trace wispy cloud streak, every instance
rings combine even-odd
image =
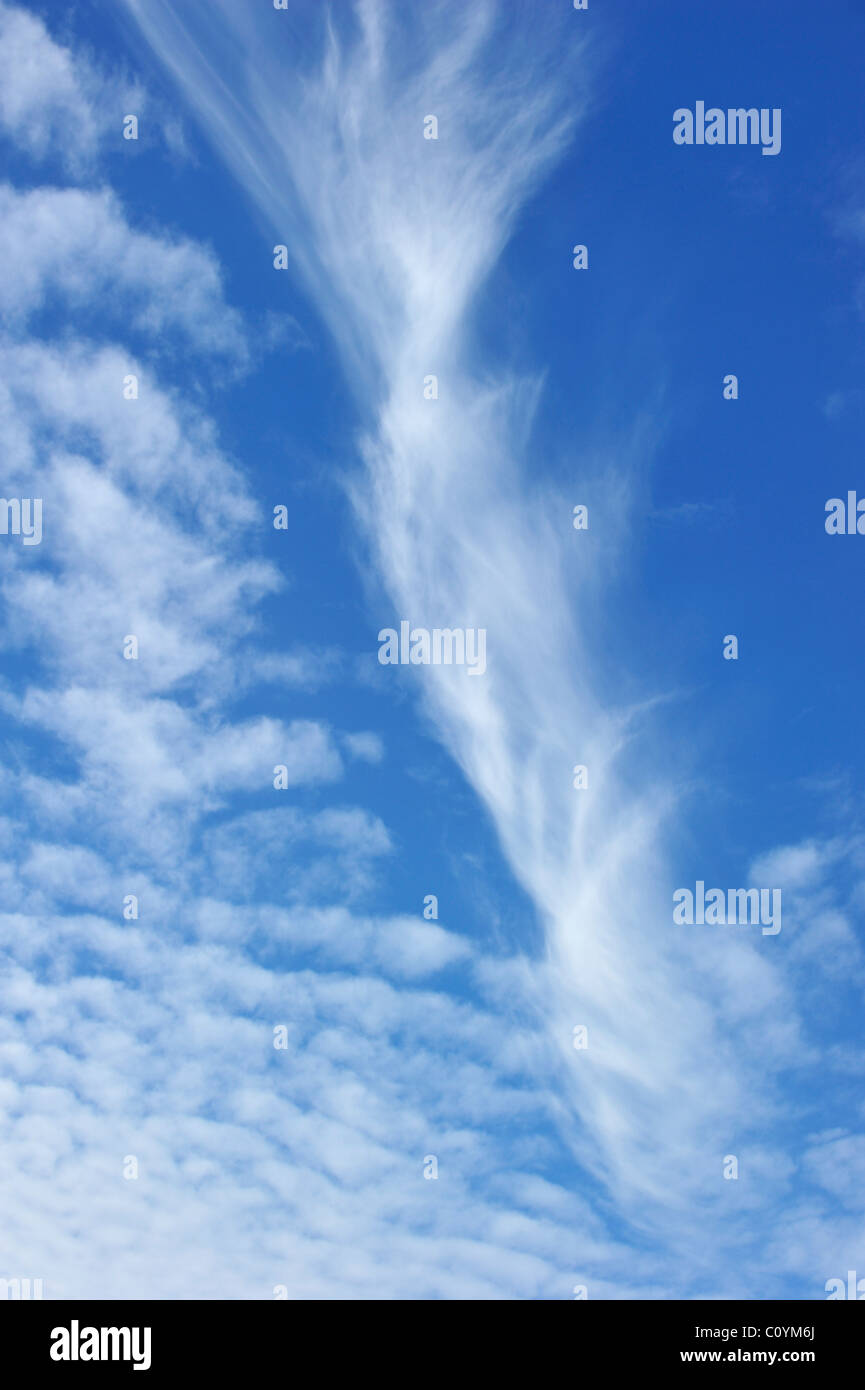
[[[750,1196],[733,1212],[721,1156],[773,1122],[772,1071],[788,1060],[798,1029],[794,996],[781,970],[750,941],[737,941],[734,966],[725,941],[673,932],[665,819],[675,804],[660,754],[652,760],[639,740],[640,710],[611,707],[605,695],[617,612],[603,581],[622,560],[630,493],[627,468],[612,460],[591,480],[605,540],[573,538],[569,502],[535,479],[531,452],[513,442],[529,439],[538,383],[492,375],[477,347],[472,310],[531,192],[579,132],[591,99],[592,59],[566,11],[538,18],[538,6],[440,3],[405,7],[366,0],[300,18],[222,3],[188,3],[181,14],[165,0],[126,0],[145,34],[182,86],[209,136],[257,207],[269,243],[285,242],[335,338],[364,421],[361,447],[365,468],[353,498],[393,612],[418,624],[487,628],[488,670],[483,680],[466,680],[462,671],[424,667],[417,686],[442,738],[489,811],[514,874],[530,895],[546,930],[546,958],[537,975],[564,1089],[561,1120],[584,1164],[607,1183],[623,1214],[679,1249],[697,1277],[726,1246],[746,1237]],[[571,1049],[571,1028],[580,1022],[589,1026],[590,1048],[581,1055]],[[574,791],[570,770],[576,762],[589,767],[590,789]],[[439,400],[424,401],[420,384],[429,372],[439,376]],[[438,117],[439,140],[423,140],[423,118]],[[768,1028],[763,1017],[768,998],[785,1027]]]
[[[442,4],[413,8],[410,14],[366,0],[349,22],[331,12],[320,34],[306,37],[302,64],[296,38],[278,30],[279,17],[209,5],[186,9],[182,21],[169,5],[130,0],[145,32],[185,86],[216,144],[257,204],[275,241],[287,241],[342,353],[368,423],[363,445],[366,479],[354,491],[388,595],[416,624],[482,626],[488,630],[489,669],[483,681],[466,681],[447,669],[424,669],[423,691],[442,737],[485,803],[519,882],[529,891],[545,924],[557,996],[548,1000],[552,1025],[582,1117],[578,1141],[586,1161],[607,1175],[621,1192],[666,1199],[671,1146],[689,1151],[741,1100],[736,1069],[718,1062],[710,1007],[699,1004],[685,985],[683,963],[669,948],[666,923],[646,913],[658,878],[657,823],[665,792],[654,785],[642,794],[627,785],[616,762],[628,746],[631,713],[604,708],[594,686],[603,655],[587,632],[597,632],[598,578],[586,556],[574,557],[566,499],[539,495],[529,484],[530,458],[515,458],[511,440],[525,436],[536,394],[529,383],[490,378],[475,360],[469,312],[514,226],[521,205],[579,128],[589,97],[589,55],[574,32],[552,17],[538,25],[530,8]],[[572,1022],[589,1022],[593,1049],[577,1067],[568,1051]],[[590,790],[574,791],[570,769],[578,761],[590,769]],[[429,372],[439,375],[440,399],[424,401],[421,380]],[[434,113],[439,121],[439,140],[423,140],[423,117]],[[702,1082],[711,1057],[717,1081],[710,1095]],[[619,470],[611,470],[607,488],[621,501]],[[321,65],[313,66],[308,44],[322,43]],[[233,90],[222,62],[231,51]]]

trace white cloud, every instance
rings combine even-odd
[[[587,109],[587,52],[563,13],[538,19],[492,3],[467,8],[444,0],[413,13],[409,43],[400,8],[364,0],[355,7],[356,30],[335,15],[282,45],[271,14],[241,15],[232,3],[190,3],[181,18],[166,0],[126,0],[143,32],[198,111],[203,129],[246,190],[274,240],[286,243],[338,346],[367,424],[361,446],[366,470],[353,491],[391,608],[421,626],[479,626],[487,629],[488,671],[482,680],[445,668],[421,668],[413,681],[436,729],[490,814],[516,879],[532,900],[546,933],[550,1059],[566,1090],[559,1118],[580,1159],[642,1230],[677,1251],[683,1278],[704,1277],[712,1294],[740,1276],[726,1269],[725,1252],[749,1244],[753,1222],[728,1219],[729,1185],[720,1180],[721,1155],[772,1126],[779,1073],[792,1053],[813,1063],[782,952],[673,930],[669,904],[674,882],[662,831],[676,804],[663,758],[644,747],[645,708],[616,708],[616,613],[603,581],[624,564],[633,462],[642,463],[647,440],[636,425],[623,461],[576,459],[572,476],[596,498],[596,528],[573,540],[570,498],[539,492],[519,443],[529,439],[537,384],[490,379],[489,364],[476,362],[470,311],[527,197]],[[584,1021],[592,1041],[583,1055],[571,1049],[572,1026]],[[579,761],[590,768],[590,790],[574,792],[570,768]],[[424,141],[421,122],[429,111],[439,116],[439,141]],[[797,851],[783,866],[791,874],[808,873],[808,851]],[[423,400],[423,377],[439,375],[439,399]],[[751,1144],[763,1175],[769,1148]],[[304,82],[286,80],[292,64],[303,65]],[[770,1213],[776,1194],[763,1185],[761,1201]],[[231,51],[231,101],[223,56]]]
[[[0,2],[0,133],[34,161],[53,166],[78,180],[92,175],[108,151],[128,157],[156,144],[176,160],[189,157],[182,125],[174,112],[125,71],[116,54],[111,64],[99,65],[81,51],[74,52],[49,34],[42,20],[28,9]],[[130,113],[139,119],[138,140],[123,139],[123,121]]]
[[[4,548],[2,583],[12,622],[4,640],[26,658],[1,692],[20,752],[4,770],[3,949],[0,1104],[10,1128],[0,1178],[19,1198],[0,1240],[0,1267],[45,1278],[47,1296],[270,1297],[278,1281],[304,1296],[505,1296],[566,1287],[560,1255],[576,1242],[525,1201],[519,1225],[474,1192],[479,1173],[506,1170],[508,1160],[484,1128],[515,1114],[528,1125],[549,1103],[535,1086],[522,1086],[533,1047],[475,1007],[405,984],[473,959],[455,931],[409,918],[349,913],[341,903],[364,889],[375,862],[393,848],[386,826],[361,808],[340,805],[303,815],[271,788],[272,764],[286,763],[294,783],[338,777],[342,754],[378,760],[382,742],[370,732],[341,733],[314,719],[231,718],[231,702],[256,667],[251,609],[278,584],[273,568],[249,556],[249,534],[261,515],[239,471],[222,456],[212,425],[124,349],[75,337],[54,344],[22,338],[30,314],[47,302],[72,313],[110,288],[125,299],[117,316],[156,329],[233,322],[208,255],[151,238],[137,260],[115,255],[133,237],[110,194],[71,199],[48,189],[22,196],[6,190],[6,251],[17,290],[2,351],[9,483],[44,491],[46,531],[37,557]],[[275,902],[244,903],[241,879],[257,858],[273,859]],[[257,677],[308,683],[310,655],[267,654]],[[303,895],[287,910],[279,879],[298,862],[281,854],[287,840],[302,851]],[[424,1183],[421,1160],[432,1144],[442,1157],[442,1184]],[[274,1052],[271,1028],[285,1018],[295,1041],[292,1055]],[[238,792],[270,800],[274,810],[237,816]],[[143,391],[135,404],[123,401],[118,386],[129,369],[138,372]],[[336,910],[313,900],[333,896],[334,859],[349,886]],[[140,637],[139,661],[123,662],[118,641],[131,629]],[[139,896],[140,919],[124,921],[120,904],[130,891]],[[34,61],[45,53],[42,29],[24,26]],[[141,1162],[138,1182],[124,1182],[121,1165],[130,1152]],[[318,958],[318,969],[288,963],[298,949]],[[65,234],[72,235],[74,274],[62,263]],[[229,792],[233,819],[212,829]],[[78,92],[71,69],[65,113]],[[514,1160],[524,1162],[527,1143],[518,1137]]]
[[[16,264],[19,273],[4,278],[0,294],[0,310],[12,325],[23,324],[48,302],[56,312],[59,298],[80,317],[83,309],[95,306],[102,326],[113,320],[139,332],[162,350],[173,349],[178,336],[185,346],[244,359],[246,354],[239,313],[225,304],[220,268],[211,250],[186,238],[170,238],[137,231],[130,226],[116,196],[109,190],[38,188],[19,191],[7,185],[0,186],[0,256],[5,264]]]
[[[355,757],[374,764],[380,762],[384,755],[384,744],[378,735],[368,732],[344,735],[344,744]]]
[[[574,554],[569,503],[530,490],[509,440],[524,438],[537,393],[474,371],[467,314],[513,226],[520,205],[559,152],[587,105],[584,45],[555,21],[528,37],[512,15],[509,36],[500,33],[501,8],[434,5],[412,29],[412,64],[397,66],[399,17],[378,3],[359,5],[360,38],[353,46],[335,25],[321,70],[298,87],[285,84],[285,60],[267,20],[248,22],[222,4],[219,31],[233,31],[233,81],[244,94],[241,103],[223,103],[205,73],[216,58],[194,11],[183,25],[158,1],[129,7],[199,109],[205,126],[274,229],[298,254],[300,267],[333,331],[360,399],[376,405],[364,446],[368,482],[354,494],[395,610],[418,624],[486,627],[489,671],[477,681],[449,668],[425,668],[416,683],[441,737],[491,813],[512,869],[544,920],[560,981],[546,1009],[563,1056],[568,1057],[573,1022],[591,1018],[597,1050],[585,1066],[568,1066],[573,1098],[594,1141],[581,1144],[582,1157],[632,1201],[667,1201],[670,1146],[687,1148],[700,1128],[723,1130],[730,1104],[746,1105],[746,1090],[732,1065],[709,1091],[701,1078],[718,1057],[711,1011],[693,999],[686,983],[691,956],[664,924],[646,921],[645,904],[659,878],[658,822],[669,794],[657,783],[636,798],[616,764],[627,743],[628,711],[605,710],[591,677],[603,655],[587,607],[598,588],[597,552],[589,546]],[[592,791],[575,795],[570,770],[577,760],[590,766]],[[422,117],[433,108],[440,119],[440,140],[423,140]],[[423,376],[440,373],[439,400],[423,400]],[[617,503],[625,494],[617,473],[605,483]],[[569,595],[576,582],[585,612],[575,614]],[[555,47],[559,72],[544,65]]]
[[[79,164],[94,153],[108,115],[98,111],[99,79],[88,64],[51,39],[41,21],[24,9],[0,4],[0,127],[33,157],[40,158],[56,150],[68,153]]]
[[[459,927],[359,906],[392,842],[387,827],[363,809],[341,805],[304,813],[270,787],[271,763],[286,762],[296,783],[337,778],[343,753],[374,758],[377,737],[291,716],[231,718],[255,630],[248,612],[278,581],[247,549],[260,511],[204,415],[159,385],[158,364],[139,369],[144,388],[134,416],[116,388],[135,358],[117,345],[9,340],[1,348],[11,481],[46,480],[46,542],[35,560],[4,550],[2,581],[14,617],[10,637],[34,662],[1,691],[19,743],[4,772],[1,940],[11,965],[0,981],[0,1100],[11,1138],[0,1159],[0,1184],[19,1198],[0,1239],[0,1268],[45,1278],[49,1297],[269,1297],[276,1282],[302,1297],[568,1297],[574,1282],[589,1282],[593,1296],[770,1291],[780,1269],[805,1274],[851,1243],[855,1220],[819,1221],[807,1196],[789,1207],[790,1235],[767,1249],[764,1236],[788,1199],[789,1159],[756,1138],[779,1114],[772,1070],[800,1035],[789,979],[763,948],[670,934],[661,818],[672,804],[662,778],[638,778],[622,756],[634,748],[635,712],[608,708],[601,554],[568,550],[570,506],[531,487],[512,441],[527,440],[536,390],[477,372],[466,316],[526,196],[558,152],[584,101],[583,48],[531,25],[502,48],[494,4],[424,6],[411,62],[393,69],[383,6],[362,0],[360,46],[347,51],[335,16],[325,67],[301,88],[288,82],[272,13],[240,13],[235,3],[130,4],[169,66],[181,77],[274,234],[296,249],[369,417],[358,502],[391,603],[418,623],[486,626],[491,664],[483,681],[441,669],[416,672],[430,717],[488,811],[512,867],[546,929],[544,959],[489,958]],[[44,189],[41,198],[7,194],[9,256],[27,259],[22,208],[40,212],[38,274],[10,302],[13,334],[50,291],[68,309],[115,284],[141,326],[229,322],[213,260],[155,238],[144,262],[78,257],[80,283],[53,259],[62,206],[105,247],[131,237],[110,195],[64,203]],[[207,45],[227,35],[232,61],[247,63],[245,101],[226,107],[206,73]],[[740,1189],[720,1181],[720,1158],[734,1142],[752,1166]],[[141,661],[123,663],[115,641],[129,611],[145,641]],[[431,100],[441,114],[442,139],[431,148],[420,129]],[[639,1240],[612,1239],[602,1217],[612,1197],[618,1231],[637,1223]],[[800,848],[783,865],[804,883],[816,860]],[[464,972],[464,998],[434,987],[443,970]],[[424,403],[419,382],[429,369],[441,373],[441,399]],[[121,891],[140,894],[141,919],[121,920]],[[569,768],[589,764],[591,792],[574,793]],[[37,61],[45,44],[40,26],[19,29]],[[627,502],[627,486],[612,469],[606,495]],[[589,1049],[572,1049],[572,1026],[589,1025]],[[139,1156],[139,1180],[121,1178],[127,1153]],[[427,1153],[439,1157],[439,1180],[422,1179]],[[272,1048],[276,1024],[287,1026],[290,1049]],[[23,122],[35,84],[6,119]]]

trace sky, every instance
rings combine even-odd
[[[0,393],[4,499],[41,499],[41,535],[0,534],[0,874],[0,1278],[38,1280],[50,1299],[824,1299],[832,1279],[865,1278],[865,988],[861,579],[865,538],[827,533],[827,501],[864,491],[865,164],[860,86],[865,15],[854,3],[730,4],[458,0],[183,0],[0,4]],[[675,143],[674,111],[779,109],[781,145]],[[381,662],[381,632],[401,626],[485,633],[484,665]],[[674,921],[674,894],[700,885],[780,894],[780,923]]]

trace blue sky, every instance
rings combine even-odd
[[[860,75],[864,17],[851,5],[728,6],[408,3],[217,0],[125,0],[122,5],[0,7],[2,410],[7,498],[43,497],[43,541],[0,536],[3,887],[0,1036],[3,1191],[15,1194],[0,1236],[0,1277],[43,1278],[46,1297],[539,1299],[824,1298],[826,1281],[864,1268],[863,921],[860,537],[825,534],[825,501],[861,489],[865,204]],[[401,621],[487,631],[488,670],[379,664],[377,633]],[[673,111],[696,104],[782,109],[782,151],[673,144]],[[672,893],[695,883],[781,889],[783,927],[673,925]],[[589,506],[589,530],[572,528],[574,504]],[[738,375],[739,399],[722,399],[724,374]],[[722,659],[725,635],[739,636],[739,660]],[[574,244],[588,245],[589,269],[572,268]],[[121,138],[126,114],[139,116],[139,139]]]

